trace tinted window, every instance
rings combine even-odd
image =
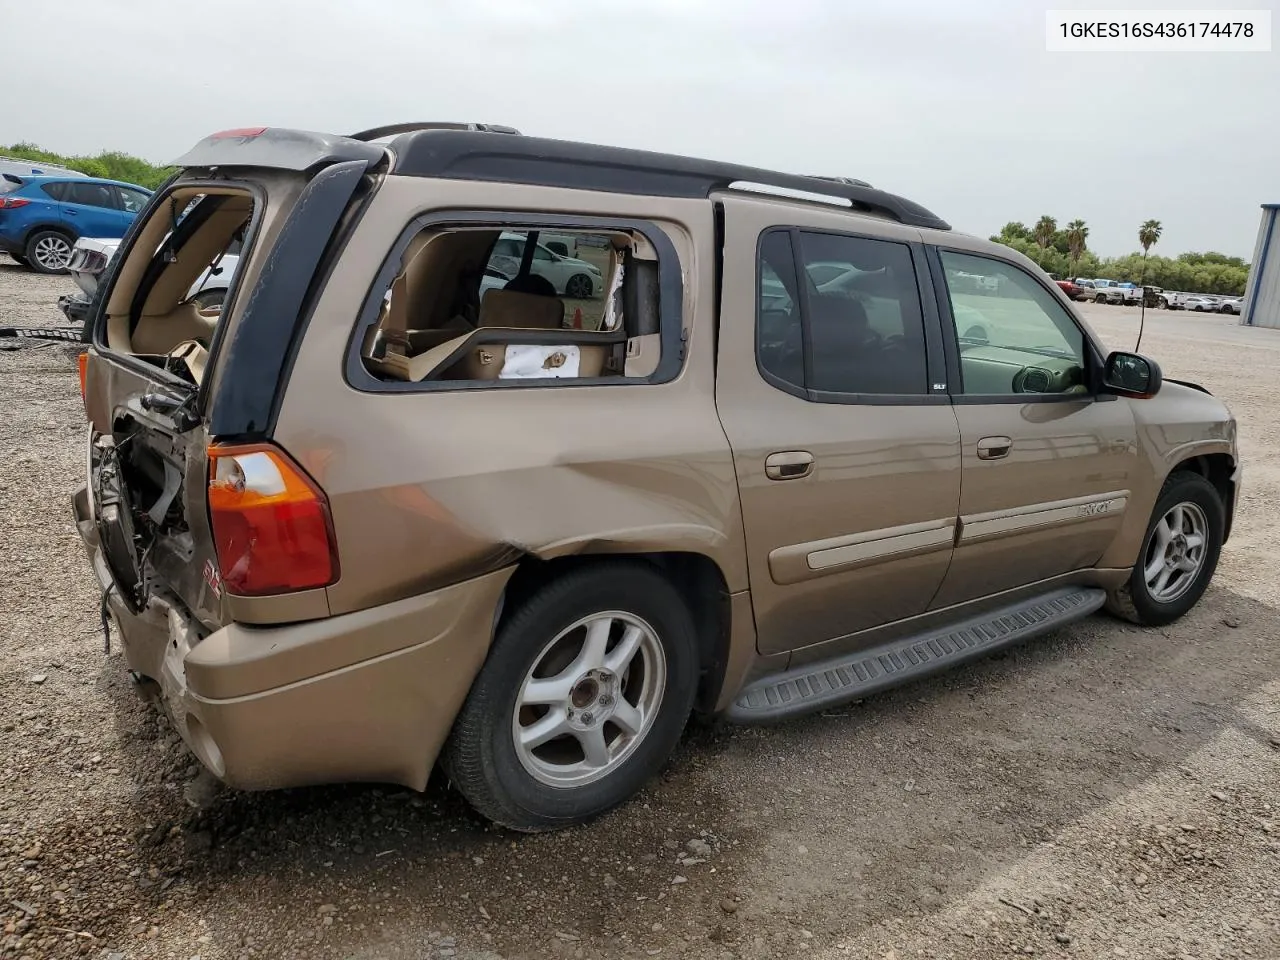
[[[1086,391],[1084,334],[1061,303],[1030,274],[1011,263],[964,254],[940,252],[959,345],[964,394],[1003,395],[1014,393],[1078,393]]]
[[[40,189],[47,195],[53,199],[60,202],[67,199],[67,192],[68,184],[60,182],[42,184]]]
[[[896,242],[802,232],[802,259],[806,263],[836,264],[844,269],[830,280],[810,285],[807,305],[812,354],[810,389],[834,392],[878,394],[927,394],[927,378],[923,320],[914,268],[909,247]]]
[[[757,348],[759,365],[763,372],[801,390],[804,386],[803,340],[802,321],[795,305],[796,278],[790,233],[775,231],[765,235],[760,245],[757,298]]]
[[[124,210],[131,213],[137,213],[142,210],[149,198],[148,195],[140,191],[122,187],[118,188]]]
[[[91,183],[78,183],[65,183],[66,191],[65,202],[100,207],[116,209],[117,205],[114,189],[107,185]]]
[[[909,246],[896,242],[805,232],[799,233],[806,295],[800,298],[790,236],[780,231],[767,235],[761,244],[758,298],[760,320],[758,336],[761,369],[791,384],[819,392],[888,395],[916,395],[928,393],[924,328],[914,267]],[[805,374],[803,336],[809,338],[810,367]],[[794,303],[798,300],[805,305],[803,321]]]

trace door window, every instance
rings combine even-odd
[[[767,234],[760,245],[757,339],[760,369],[781,388],[797,387],[811,393],[883,396],[911,396],[928,394],[924,325],[912,255],[908,245],[890,241],[814,232],[777,230]],[[796,269],[796,243],[803,271]]]
[[[111,209],[118,209],[114,188],[107,185],[92,183],[69,183],[67,187],[66,202]]]
[[[1059,301],[1027,272],[1009,262],[943,250],[940,254],[959,348],[962,388],[964,395],[1002,396],[1028,394],[1079,394],[1088,392],[1084,333]]]

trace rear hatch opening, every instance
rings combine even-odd
[[[239,277],[232,277],[228,298],[218,307],[204,309],[190,291],[209,270],[219,270],[223,257],[241,247],[265,199],[262,188],[249,185],[178,184],[153,209],[119,264],[97,332],[100,336],[99,346],[116,353],[136,356],[199,388],[224,315],[230,316]]]
[[[242,609],[238,599],[309,590],[318,593],[312,616],[328,615],[323,588],[337,576],[325,496],[288,457],[257,436],[257,447],[245,448],[245,435],[215,436],[214,376],[225,365],[229,383],[240,383],[244,375],[231,370],[232,339],[279,234],[310,178],[298,172],[243,170],[243,179],[198,179],[195,170],[177,179],[151,204],[105,276],[85,378],[85,402],[91,423],[88,500],[114,593],[134,615],[156,598],[183,615],[196,641],[230,621],[271,622],[279,618],[267,608]],[[221,270],[228,290],[220,305],[208,308],[195,295],[200,278]],[[282,543],[315,546],[316,562],[295,564]]]

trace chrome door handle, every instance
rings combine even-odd
[[[783,480],[803,478],[811,474],[814,466],[814,458],[812,454],[805,451],[786,451],[772,454],[767,457],[765,463],[765,473],[772,480]]]
[[[977,454],[979,459],[988,460],[1000,459],[1008,456],[1012,446],[1012,440],[1008,437],[1000,436],[984,437],[977,443]]]

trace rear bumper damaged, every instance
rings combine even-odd
[[[177,600],[155,591],[140,612],[134,615],[112,590],[108,594],[107,609],[131,671],[157,685],[163,705],[190,749],[205,767],[230,786],[250,790],[357,781],[396,783],[421,790],[492,640],[495,611],[511,570],[505,570],[426,594],[328,619],[282,626],[256,627],[233,623],[203,637]],[[87,492],[81,487],[73,501],[76,524],[101,587],[107,592],[112,582],[88,508]]]

